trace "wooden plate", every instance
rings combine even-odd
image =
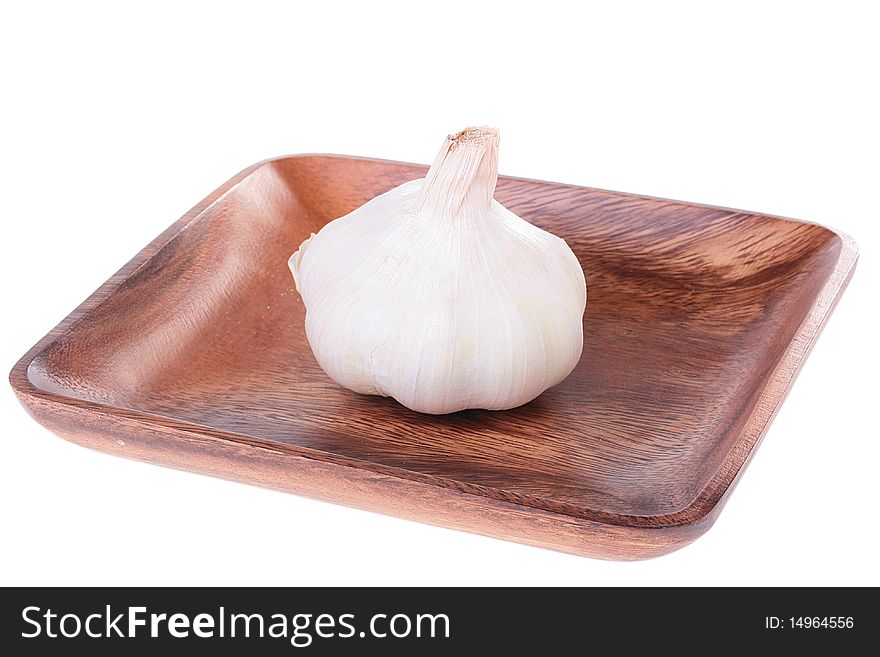
[[[588,289],[583,361],[565,382],[522,408],[504,412],[469,411],[441,417],[416,414],[388,399],[356,395],[333,384],[317,366],[304,335],[304,310],[286,265],[287,258],[312,231],[393,186],[424,175],[426,167],[360,158],[306,155],[264,161],[238,174],[158,237],[33,348],[15,366],[9,377],[22,403],[37,420],[66,439],[107,452],[427,522],[585,555],[629,560],[660,555],[687,544],[709,528],[761,438],[854,269],[858,250],[849,238],[817,225],[752,213],[544,182],[501,178],[496,197],[516,213],[566,239],[585,267]]]

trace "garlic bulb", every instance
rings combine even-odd
[[[337,383],[359,393],[392,397],[414,411],[441,414],[472,408],[499,410],[523,405],[563,380],[578,363],[583,347],[582,320],[587,298],[583,269],[565,241],[521,219],[492,198],[497,180],[498,132],[491,128],[470,128],[448,137],[425,178],[408,182],[374,198],[347,215],[332,221],[304,242],[288,261],[305,306],[307,337],[320,367]]]

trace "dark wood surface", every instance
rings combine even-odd
[[[745,212],[571,186],[509,178],[500,178],[496,198],[524,218],[566,239],[583,265],[588,286],[584,357],[569,379],[524,407],[505,412],[469,411],[440,417],[417,414],[388,399],[360,396],[334,385],[317,366],[304,336],[304,310],[286,266],[287,258],[311,232],[394,185],[424,175],[425,167],[366,159],[329,156],[296,156],[259,163],[234,177],[156,239],[21,359],[9,377],[21,401],[37,420],[68,440],[115,454],[242,481],[427,522],[591,556],[631,559],[660,555],[687,544],[711,526],[852,273],[857,254],[853,240],[817,225]]]

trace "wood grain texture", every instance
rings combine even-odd
[[[304,336],[304,312],[285,261],[308,234],[394,185],[424,175],[426,167],[360,158],[309,155],[281,158],[256,164],[226,183],[156,239],[33,348],[14,367],[9,378],[22,403],[37,420],[65,438],[104,451],[432,523],[590,556],[631,559],[660,555],[687,544],[709,528],[756,447],[854,269],[858,251],[851,239],[817,225],[752,213],[579,187],[518,179],[500,178],[495,198],[524,218],[566,239],[584,267],[588,288],[584,357],[569,379],[524,407],[504,412],[468,411],[445,416],[421,416],[388,399],[360,396],[334,385],[317,366]]]

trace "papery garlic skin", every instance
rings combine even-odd
[[[586,284],[580,263],[565,241],[525,221],[493,199],[497,175],[498,132],[490,128],[472,128],[448,137],[425,179],[412,180],[373,199],[347,215],[329,223],[302,244],[288,261],[306,309],[306,334],[319,365],[336,383],[362,394],[390,396],[414,411],[439,414],[474,408],[501,410],[523,405],[566,378],[581,358],[583,343],[582,324],[586,301]]]

